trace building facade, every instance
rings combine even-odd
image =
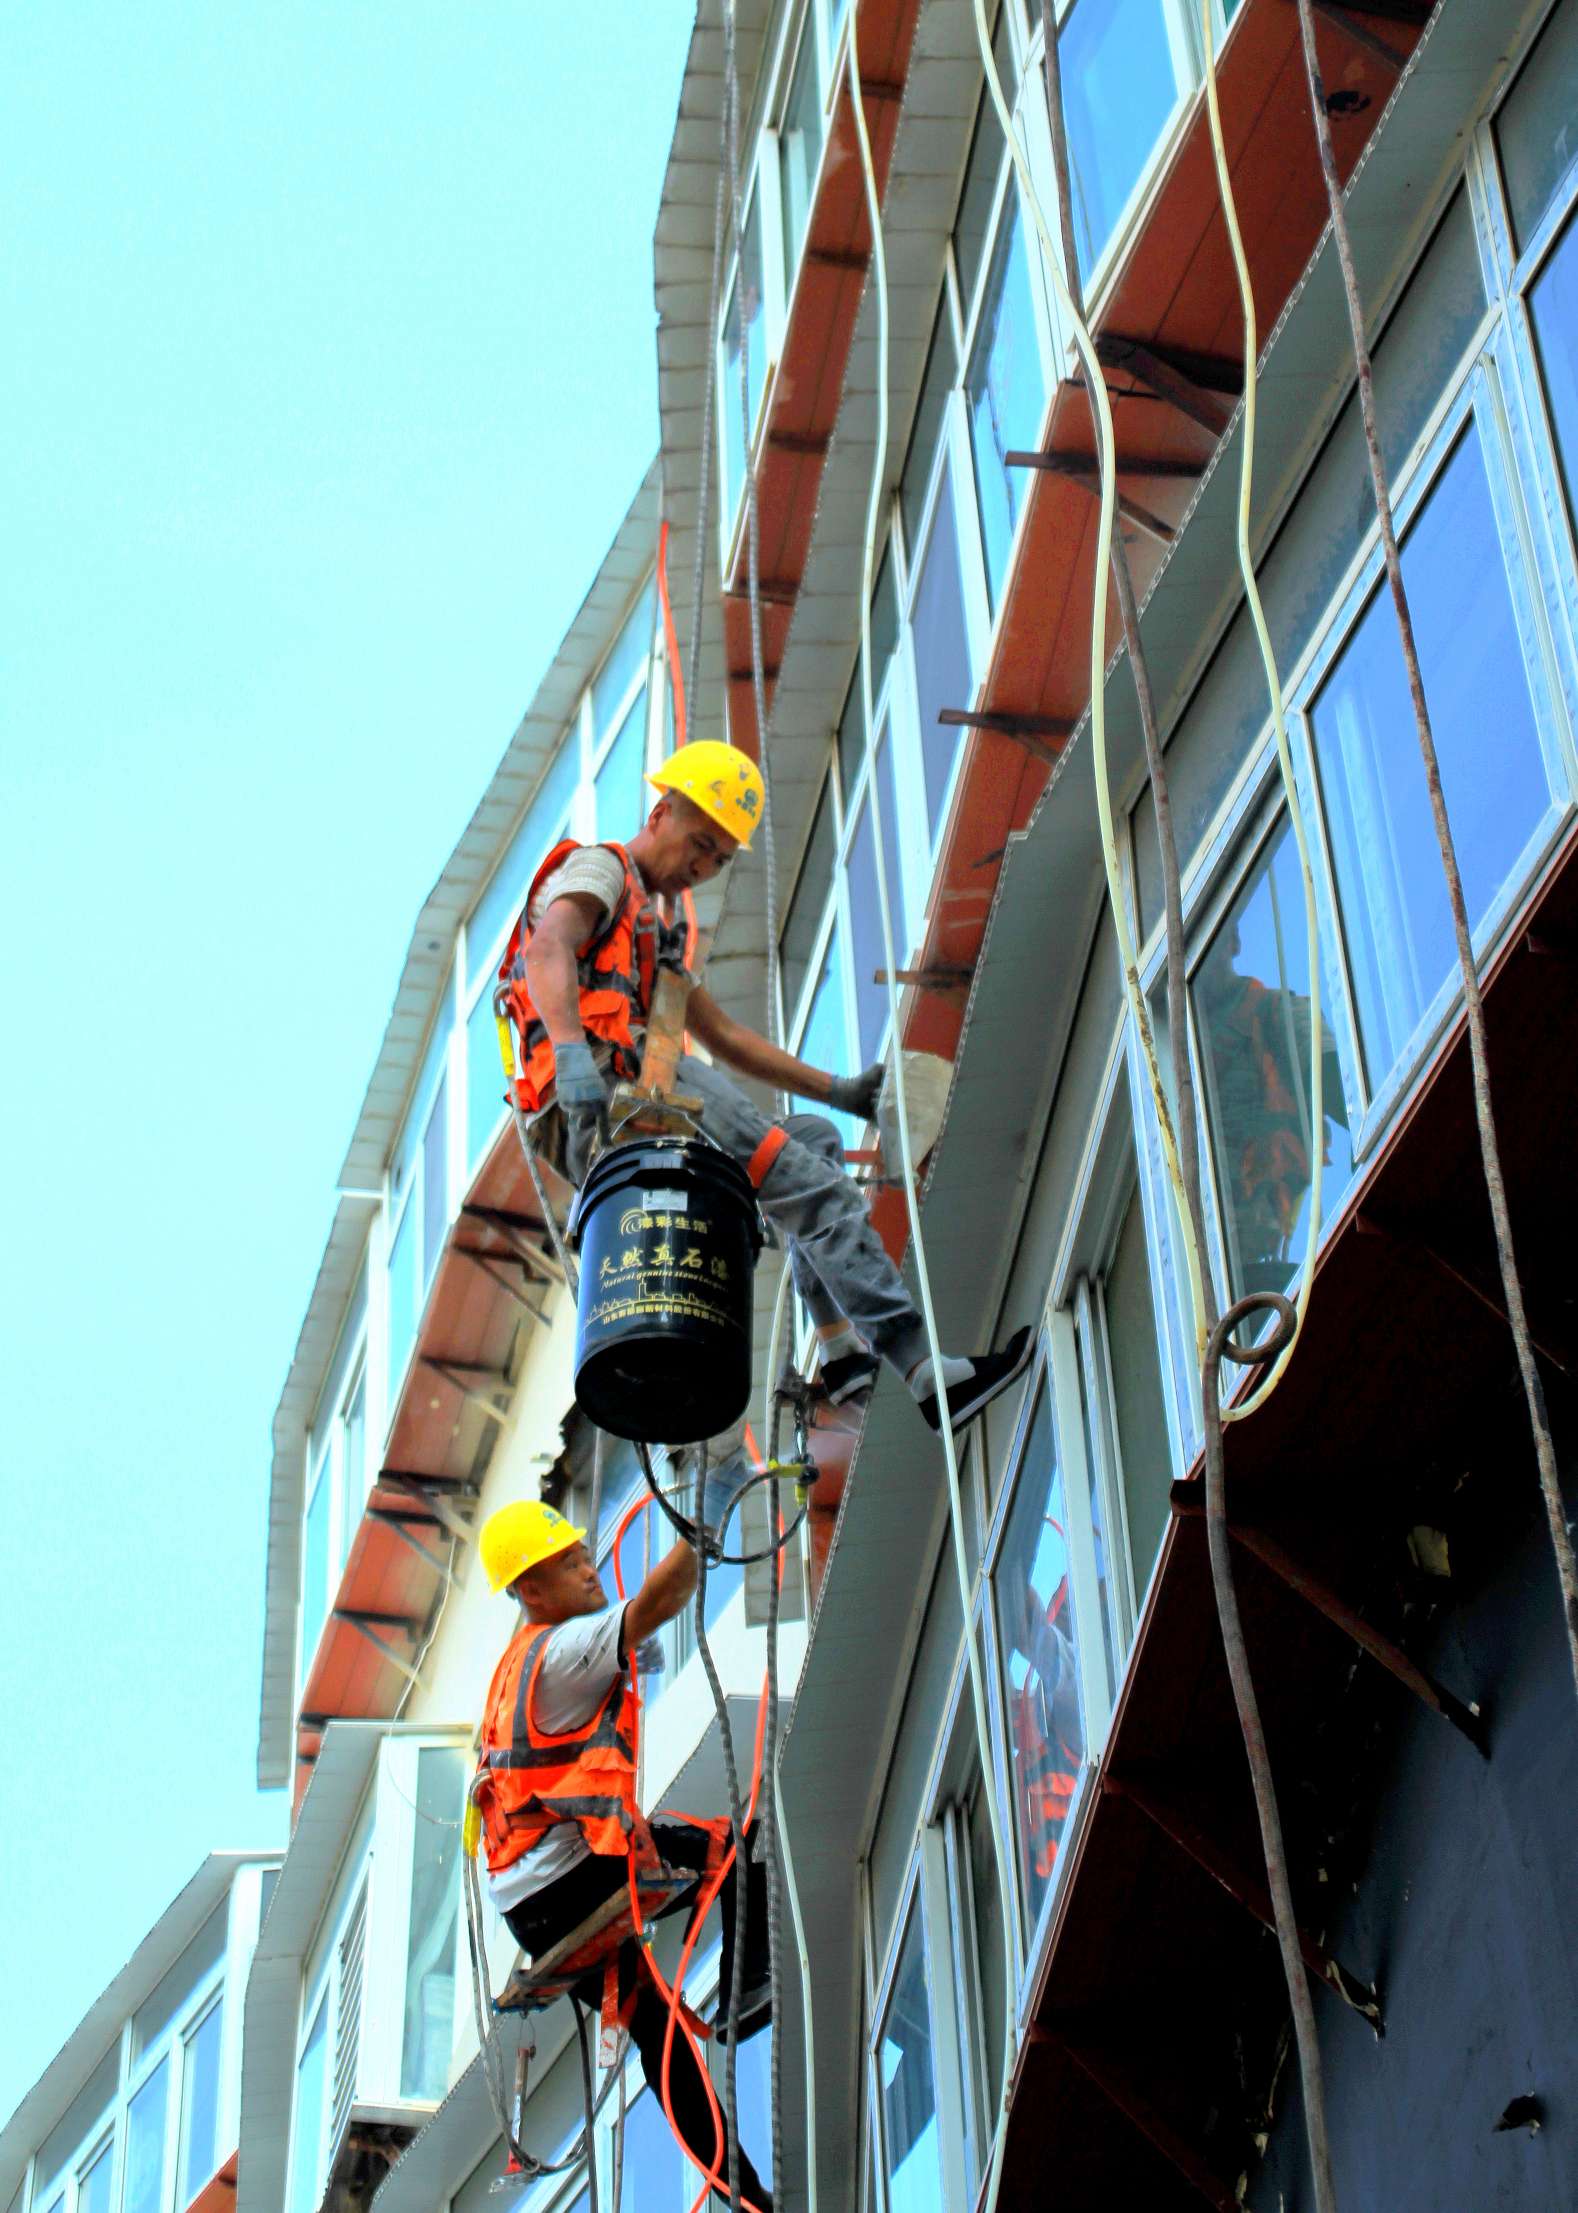
[[[888,268],[888,446],[878,455],[878,308],[849,76],[850,0],[742,5],[735,18],[743,227],[713,300],[709,260],[729,50],[716,4],[699,10],[655,232],[661,452],[415,930],[275,1427],[260,1779],[292,1786],[298,1821],[248,1990],[241,2212],[484,2205],[504,2161],[469,2008],[456,1850],[471,1731],[509,1620],[473,1568],[478,1518],[521,1494],[589,1500],[592,1444],[573,1409],[570,1302],[501,1105],[491,979],[535,865],[555,837],[625,835],[643,812],[640,776],[672,740],[673,669],[651,577],[661,518],[680,654],[697,638],[688,731],[761,748],[775,824],[715,906],[708,987],[729,1012],[841,1070],[892,1049],[875,814],[903,972],[902,1041],[953,1063],[947,1121],[925,1171],[924,1257],[947,1344],[1036,1329],[1033,1371],[963,1439],[963,1525],[951,1527],[938,1447],[887,1381],[856,1430],[825,1433],[804,1575],[787,1586],[780,1791],[797,1941],[785,1941],[777,2204],[892,2212],[998,2204],[1312,2204],[1248,1775],[1220,1652],[1199,1500],[1200,1383],[1174,1210],[1106,899],[1089,719],[1095,440],[1025,184],[1057,218],[1039,6],[988,9],[1023,168],[1002,138],[966,0],[852,0]],[[1291,0],[1211,0],[1220,97],[1259,323],[1253,545],[1314,859],[1315,965],[1265,677],[1235,555],[1246,348],[1205,123],[1205,45],[1194,0],[1068,0],[1057,24],[1080,283],[1113,395],[1122,517],[1181,848],[1190,1055],[1217,1297],[1291,1289],[1314,1239],[1319,1262],[1301,1346],[1273,1398],[1228,1439],[1234,1547],[1317,2003],[1341,2203],[1549,2207],[1578,2195],[1567,2046],[1576,1948],[1564,1849],[1575,1739],[1562,1621],[1495,1270],[1469,1104],[1461,995],[1369,490],[1352,357]],[[1556,1225],[1570,1209],[1578,464],[1578,0],[1323,7],[1317,38],[1373,346],[1382,437],[1486,999],[1513,1214],[1559,1437],[1573,1342]],[[1115,652],[1104,685],[1119,865],[1145,989],[1166,1042],[1161,872],[1131,666]],[[685,1624],[673,1625],[645,1746],[648,1805],[721,1810],[721,1734]],[[625,2085],[623,2203],[677,2213],[698,2188],[634,2074]],[[575,2144],[581,2089],[567,2023],[538,2020],[523,2140],[546,2162]],[[724,1578],[708,1610],[742,1761],[764,1660],[759,1588]],[[742,2052],[742,2132],[765,2165],[768,2052]],[[871,729],[859,664],[868,487],[883,489],[869,608]],[[530,2213],[587,2202],[575,2168],[522,2185]],[[639,1477],[616,1453],[603,1474],[602,1554]],[[873,1213],[902,1251],[903,1201],[876,1182]],[[607,2204],[617,2099],[594,2130]],[[762,1271],[759,1385],[774,1281]],[[759,508],[753,594],[746,470]]]
[[[109,1984],[0,2132],[0,2192],[10,2213],[218,2213],[232,2205],[236,2179],[242,2050],[242,2004],[252,1952],[278,1876],[278,1856],[220,1852],[209,1856]]]

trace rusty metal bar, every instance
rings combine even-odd
[[[1099,496],[1100,480],[1096,463],[1077,456],[1042,454],[1015,450],[1004,455],[1005,465],[1029,468],[1078,484],[1093,496]],[[1117,509],[1123,518],[1164,546],[1170,545],[1176,537],[1172,527],[1148,508],[1119,489],[1116,496]],[[1199,477],[1200,470],[1192,465],[1182,466],[1169,464],[1166,470],[1158,468],[1136,471],[1141,474]]]
[[[1234,1540],[1253,1555],[1292,1590],[1323,1615],[1434,1712],[1455,1725],[1484,1757],[1489,1755],[1484,1723],[1477,1705],[1467,1705],[1429,1675],[1319,1578],[1309,1572],[1276,1540],[1263,1531],[1235,1521],[1230,1531]],[[1201,1504],[1191,1497],[1179,1497],[1189,1486],[1175,1485],[1172,1494],[1174,1510],[1191,1516],[1204,1512]]]
[[[867,270],[869,254],[859,250],[824,248],[808,246],[803,259],[812,265],[862,274]]]
[[[971,968],[939,963],[928,967],[896,969],[893,973],[893,982],[939,992],[967,991],[973,980],[974,972]],[[885,969],[873,971],[873,981],[885,985],[889,976]]]
[[[1330,21],[1356,44],[1399,72],[1406,66],[1407,57],[1361,23],[1354,21],[1346,0],[1312,0],[1317,12]]]
[[[1231,418],[1237,392],[1242,390],[1241,373],[1233,385],[1215,390],[1200,381],[1199,377],[1162,346],[1108,335],[1097,340],[1097,355],[1103,365],[1130,374],[1151,392],[1219,439]]]
[[[503,1274],[495,1263],[498,1256],[481,1253],[475,1249],[456,1245],[451,1249],[458,1255],[470,1261],[513,1301],[539,1322],[547,1323],[549,1318],[545,1311],[531,1300]]]
[[[1102,1787],[1110,1794],[1126,1799],[1236,1902],[1268,1929],[1276,1927],[1267,1886],[1233,1860],[1219,1844],[1185,1814],[1134,1777],[1107,1772]],[[1306,1966],[1315,1978],[1366,2019],[1379,2038],[1385,2031],[1375,1988],[1343,1967],[1300,1923],[1297,1940]]]
[[[818,458],[824,457],[829,450],[830,438],[827,434],[804,433],[769,429],[767,433],[768,446],[787,453]],[[768,589],[765,585],[760,588],[759,597],[771,604]]]

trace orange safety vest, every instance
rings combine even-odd
[[[1042,1881],[1052,1876],[1063,1832],[1080,1780],[1080,1755],[1055,1732],[1050,1739],[1039,1718],[1043,1703],[1039,1688],[1033,1694],[1029,1679],[1015,1697],[1014,1736],[1018,1754],[1019,1779],[1025,1805],[1026,1839],[1034,1872]],[[1059,1586],[1047,1608],[1047,1622],[1054,1625],[1067,1600],[1067,1578]]]
[[[656,1865],[657,1851],[637,1801],[634,1752],[637,1724],[636,1696],[627,1671],[623,1671],[590,1721],[577,1729],[559,1734],[544,1733],[534,1720],[535,1689],[552,1623],[526,1623],[515,1633],[492,1678],[483,1718],[479,1763],[473,1794],[482,1816],[488,1871],[497,1875],[532,1850],[557,1823],[573,1820],[592,1853],[625,1858],[634,1843],[639,1866]]]
[[[625,891],[614,914],[577,955],[580,1018],[588,1036],[613,1047],[613,1068],[617,1080],[638,1081],[641,1055],[632,1027],[647,1020],[659,968],[684,972],[695,954],[695,914],[687,893],[685,921],[664,922],[623,846],[611,843],[606,849],[618,855],[625,872]],[[554,1045],[529,996],[524,955],[531,936],[529,917],[540,887],[570,854],[582,848],[568,837],[553,847],[533,877],[521,915],[504,952],[494,1011],[513,1022],[519,1041],[519,1067],[510,1084],[513,1101],[525,1113],[534,1114],[551,1098],[554,1080]]]

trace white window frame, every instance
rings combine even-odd
[[[749,235],[753,218],[759,223],[762,263],[763,370],[752,421],[744,426],[743,465],[746,475],[754,469],[764,424],[770,414],[784,337],[785,301],[780,168],[776,127],[760,132],[749,171],[740,181],[741,241]],[[739,406],[739,378],[728,359],[728,322],[740,272],[740,249],[737,245],[729,257],[722,288],[714,366],[716,405],[714,411],[715,466],[717,471],[720,574],[728,580],[737,568],[745,533],[745,474],[736,486],[729,486],[729,431]]]
[[[875,2160],[875,2206],[888,2208],[890,2179],[880,2049],[912,1915],[918,1916],[922,1957],[929,1964],[935,1957],[931,1939],[930,1892],[937,1875],[936,1857],[917,1842],[898,1901],[880,1976],[873,1979],[866,2053],[867,2098]],[[957,2065],[946,2069],[941,2063],[941,2045],[950,2035],[952,2010],[939,2004],[935,1977],[925,1975],[932,2080],[945,2204],[965,2205],[971,2201],[964,2188],[963,2116],[960,2105],[962,2082]],[[868,1895],[865,1918],[870,1946],[871,1921]],[[956,2062],[958,2054],[950,2041],[949,2049]]]

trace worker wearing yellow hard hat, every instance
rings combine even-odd
[[[490,1899],[528,1955],[539,1960],[629,1891],[633,1852],[639,1880],[665,1874],[683,1885],[654,1910],[654,1918],[692,1910],[712,1877],[721,1877],[722,1950],[717,2035],[726,2034],[731,2008],[738,1868],[725,1869],[730,1823],[660,1815],[648,1824],[637,1795],[638,1710],[628,1659],[688,1604],[698,1582],[695,1553],[684,1538],[666,1552],[624,1606],[610,1608],[584,1533],[547,1504],[519,1500],[488,1516],[478,1547],[491,1586],[516,1598],[522,1615],[490,1683],[479,1738],[479,1762],[470,1801],[485,1847]],[[612,1967],[621,2009],[654,2095],[665,2099],[692,2158],[703,2171],[712,2165],[716,2141],[707,2086],[688,2037],[672,2037],[668,2005],[648,1971],[630,1919],[623,1916],[606,1926],[606,1949],[589,1962],[573,1993],[597,2012]],[[767,2025],[771,2008],[766,1881],[753,1826],[746,1831],[747,1919],[738,2025],[742,2041]],[[772,2201],[743,2148],[740,2179],[745,2201],[769,2213]]]
[[[511,1078],[513,1103],[533,1121],[536,1146],[578,1186],[584,1178],[603,1128],[613,1082],[639,1080],[644,1029],[660,969],[687,971],[695,957],[688,894],[713,878],[748,846],[767,805],[762,771],[746,752],[720,740],[683,744],[647,778],[658,799],[626,844],[559,841],[539,864],[501,969],[499,1003],[513,1020],[520,1050]],[[789,1246],[796,1286],[818,1329],[821,1385],[835,1405],[869,1390],[884,1362],[899,1372],[929,1425],[960,1427],[1026,1369],[1033,1346],[1029,1330],[1020,1330],[1001,1353],[946,1359],[934,1373],[924,1323],[843,1168],[846,1137],[873,1121],[885,1070],[879,1062],[850,1077],[802,1061],[731,1016],[698,984],[690,990],[685,1017],[689,1033],[710,1057],[689,1053],[679,1062],[677,1089],[700,1099],[702,1131],[747,1170],[763,1212]],[[842,1129],[821,1113],[768,1120],[724,1068],[848,1117]]]

